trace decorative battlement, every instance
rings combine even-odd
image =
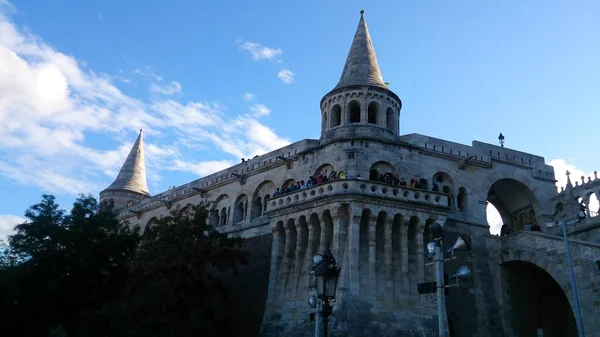
[[[597,171],[594,171],[594,179],[590,176],[587,177],[587,181],[585,181],[585,176],[580,176],[581,183],[575,179],[575,183],[572,189],[572,193],[576,195],[583,197],[588,194],[595,193],[592,189],[600,187],[600,181]],[[565,188],[561,188],[559,195],[564,195]]]
[[[398,186],[358,179],[343,179],[328,182],[309,188],[300,190],[271,198],[267,207],[267,212],[273,212],[328,197],[339,195],[352,195],[381,198],[393,201],[405,202],[427,206],[447,208],[450,207],[450,198],[447,194],[425,190]]]

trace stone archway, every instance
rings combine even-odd
[[[505,224],[508,232],[515,232],[530,228],[535,225],[542,225],[537,223],[537,215],[539,215],[539,202],[533,191],[521,181],[510,178],[504,178],[496,181],[488,188],[487,200],[498,212],[501,218],[501,223]]]
[[[519,260],[512,260],[502,264],[502,273],[504,277],[504,287],[503,292],[506,297],[505,306],[507,323],[511,326],[512,335],[519,336],[537,336],[552,337],[577,337],[577,331],[574,316],[569,299],[561,286],[553,276],[544,269],[531,262]]]

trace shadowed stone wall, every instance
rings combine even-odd
[[[240,336],[249,337],[258,336],[267,298],[272,235],[264,235],[245,239],[243,246],[244,250],[249,253],[248,260],[248,265],[240,267],[237,273],[229,273],[222,278],[228,287],[229,291],[228,306],[229,306],[231,323],[230,328],[231,336]]]

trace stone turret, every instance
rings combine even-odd
[[[145,166],[142,133],[140,129],[140,133],[125,161],[117,177],[114,182],[100,193],[100,201],[101,205],[113,205],[116,210],[135,204],[141,200],[150,196],[146,180]]]
[[[361,16],[339,83],[321,99],[321,111],[322,117],[321,140],[328,140],[334,138],[365,136],[393,138],[399,134],[399,117],[402,104],[400,98],[388,88],[383,79],[378,63],[364,16],[364,11],[361,11]]]

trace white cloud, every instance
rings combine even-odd
[[[564,159],[555,159],[547,163],[554,167],[555,177],[557,181],[556,185],[558,189],[566,187],[567,179],[566,173],[568,169],[570,173],[570,178],[574,187],[576,182],[581,185],[581,179],[582,175],[585,179],[586,184],[589,176],[593,181],[594,175],[593,171],[586,172],[577,168],[573,165],[569,164],[568,165]]]
[[[162,81],[163,78],[160,76],[156,74],[149,69],[147,68],[143,70],[138,68],[133,71],[136,74],[141,76],[146,77],[153,79],[157,81]]]
[[[255,116],[268,116],[271,112],[271,111],[266,105],[262,104],[256,104],[250,107],[250,109],[251,113]]]
[[[19,29],[5,14],[0,5],[0,150],[0,175],[21,184],[36,186],[50,193],[62,193],[76,195],[81,192],[97,193],[114,179],[130,149],[139,129],[144,128],[147,172],[150,183],[160,181],[163,173],[174,169],[203,175],[231,164],[227,159],[187,164],[183,159],[182,149],[189,149],[191,144],[197,149],[214,152],[215,147],[239,158],[265,153],[290,142],[256,120],[261,115],[267,114],[268,108],[257,108],[256,114],[228,115],[225,107],[218,103],[181,102],[171,99],[135,99],[123,93],[112,83],[118,81],[129,83],[122,71],[116,76],[104,74],[98,75],[73,57],[56,50],[39,37]],[[106,150],[105,141],[102,149],[92,146],[88,139],[96,134],[120,144]],[[155,84],[164,80],[147,66],[132,71]],[[182,87],[174,80],[170,85],[158,86],[157,92],[168,94],[180,92]],[[260,57],[270,57],[274,53],[267,48]]]
[[[0,214],[0,240],[5,240],[6,236],[14,234],[14,227],[17,225],[25,222],[25,219],[19,216],[12,215],[6,214]]]
[[[162,86],[159,85],[155,83],[151,84],[150,88],[150,92],[155,93],[166,95],[172,95],[181,93],[182,88],[179,82],[173,80],[170,84],[166,84]]]
[[[283,82],[287,84],[290,84],[294,82],[294,74],[291,70],[287,69],[282,69],[277,75],[279,79]]]
[[[232,166],[235,164],[230,161],[216,161],[194,162],[196,163],[189,162],[185,162],[181,160],[176,160],[173,164],[173,169],[175,169],[196,174],[201,177],[214,173]]]
[[[558,189],[566,187],[567,179],[566,173],[568,169],[570,173],[570,179],[574,187],[577,182],[580,186],[582,184],[581,177],[583,177],[586,184],[590,177],[593,181],[595,177],[593,171],[585,171],[578,169],[575,165],[567,164],[564,159],[555,159],[551,161],[548,164],[554,167],[555,175],[557,182],[556,184]],[[594,212],[600,211],[599,206],[598,196],[594,194],[590,199],[589,205],[589,209]]]
[[[251,93],[248,92],[243,95],[243,99],[246,101],[252,101],[255,97],[256,96]]]
[[[253,60],[257,61],[266,60],[270,60],[274,59],[281,54],[282,54],[282,50],[279,48],[271,48],[263,46],[258,43],[250,42],[245,42],[240,45],[240,49],[248,51],[251,55]]]

